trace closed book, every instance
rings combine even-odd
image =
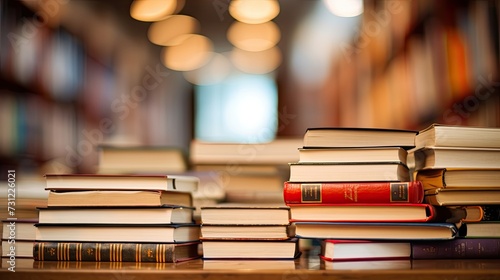
[[[193,224],[159,224],[155,225],[149,224],[121,224],[117,225],[95,224],[36,224],[36,241],[61,241],[84,242],[131,242],[138,243],[142,242],[157,243],[190,242],[199,240],[200,232],[199,225]]]
[[[422,181],[424,189],[441,188],[471,188],[475,187],[480,188],[498,188],[500,179],[500,169],[479,169],[475,168],[471,169],[464,169],[443,168],[439,169],[431,169],[419,170],[416,175],[416,180]]]
[[[424,241],[412,242],[411,248],[412,252],[412,258],[415,259],[500,259],[500,238],[456,238],[452,240],[440,241]]]
[[[18,240],[10,239],[8,240],[2,240],[1,243],[2,257],[10,258],[12,256],[16,258],[33,258],[33,248],[34,240]]]
[[[295,238],[284,240],[209,240],[203,241],[203,258],[206,259],[294,259],[300,255],[300,251],[298,245],[298,240]]]
[[[289,207],[283,205],[274,205],[270,206],[246,204],[220,204],[216,206],[209,206],[201,207],[201,221],[203,225],[289,225]]]
[[[258,239],[263,240],[282,240],[287,239],[291,236],[294,236],[293,227],[289,227],[288,225],[221,225],[211,225],[201,224],[201,240],[219,240],[223,239],[238,240],[254,240]]]
[[[312,203],[338,204],[343,203],[422,203],[424,195],[422,183],[418,181],[408,182],[328,182],[312,183],[288,182],[284,183],[283,195],[285,203],[290,204],[296,204],[301,203],[305,204]]]
[[[315,128],[308,128],[305,133],[303,139],[303,146],[306,147],[399,147],[412,148],[415,144],[414,139],[418,131],[394,129],[374,128],[331,127],[317,127]]]
[[[365,162],[359,163],[338,163],[317,162],[313,163],[289,163],[290,175],[288,181],[295,182],[364,182],[379,181],[406,182],[410,181],[410,173],[408,167],[404,164],[400,162],[394,162],[390,163],[386,162],[369,163]]]
[[[411,243],[407,241],[403,242],[378,241],[362,240],[336,240],[328,239],[321,241],[321,249],[320,256],[323,260],[330,261],[341,261],[364,260],[410,259],[411,254]]]
[[[428,169],[441,169],[445,168],[466,169],[487,169],[489,168],[496,169],[500,168],[500,148],[473,148],[451,147],[426,147],[421,149],[413,151],[415,166],[415,170]]]
[[[495,189],[489,188],[490,189],[467,188],[457,189],[438,188],[425,191],[424,202],[434,205],[447,206],[462,206],[471,205],[496,204],[500,204],[500,188]]]
[[[366,148],[299,148],[299,163],[314,162],[400,162],[407,163],[407,151],[400,147],[368,147]]]
[[[455,238],[458,232],[456,225],[452,223],[431,223],[425,222],[421,223],[417,222],[397,223],[355,222],[294,222],[295,227],[296,237],[314,239],[322,239],[371,240],[418,240],[441,239],[443,240]]]
[[[9,220],[5,219],[7,220],[2,220],[2,240],[12,239],[16,241],[23,240],[28,240],[30,241],[35,239],[35,233],[36,229],[35,224],[38,223],[38,219],[21,219]]]
[[[500,148],[500,129],[496,128],[450,125],[438,124],[436,123],[431,125],[418,133],[415,137],[415,144],[416,148],[427,147],[431,146],[437,147],[441,146],[450,147],[465,147],[488,148]]]
[[[467,223],[462,224],[459,230],[459,236],[466,238],[500,238],[500,221],[483,221],[479,222]]]
[[[456,209],[443,207],[437,207],[427,204],[373,204],[318,204],[314,205],[310,204],[289,204],[291,216],[291,221],[318,221],[341,222],[420,222],[439,221],[444,222],[450,218],[457,222],[465,218],[465,212],[460,209]]]
[[[88,242],[36,242],[32,247],[33,256],[36,261],[80,261],[103,262],[145,262],[172,263],[194,259],[199,257],[198,250],[199,242],[177,243],[110,243]]]

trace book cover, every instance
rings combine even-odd
[[[198,250],[199,242],[177,243],[109,243],[87,242],[37,242],[32,246],[34,260],[41,261],[81,261],[104,262],[143,262],[172,263],[194,259],[199,257]]]
[[[291,182],[289,181],[284,183],[284,187],[283,194],[285,203],[290,204],[296,204],[300,203],[307,204],[311,203],[315,204],[320,203],[328,204],[343,203],[422,203],[424,195],[422,183],[418,181],[408,182],[338,182],[309,183]]]
[[[500,238],[456,238],[452,240],[440,241],[424,241],[412,242],[411,246],[412,256],[413,259],[500,259]]]
[[[320,255],[323,260],[330,261],[374,260],[403,259],[409,259],[411,255],[411,244],[409,241],[403,242],[376,241],[368,240],[335,240],[329,239],[321,241],[321,251]]]

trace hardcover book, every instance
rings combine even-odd
[[[469,238],[500,238],[500,221],[480,221],[482,222],[466,223],[462,224],[460,228],[458,233],[460,237]]]
[[[418,181],[412,182],[322,182],[316,183],[284,182],[283,196],[285,204],[317,204],[321,203],[326,204],[355,203],[422,203],[424,195],[422,183]]]
[[[285,240],[209,240],[203,241],[203,258],[206,259],[294,259],[300,255],[300,251],[298,247],[298,240],[295,238]]]
[[[224,239],[233,240],[254,240],[258,239],[265,240],[284,240],[294,236],[293,227],[286,225],[211,225],[201,224],[201,235],[200,239],[204,241],[207,240],[220,240]]]
[[[367,148],[299,148],[299,163],[316,162],[353,162],[351,163],[360,162],[398,162],[407,163],[407,151],[400,147],[369,147]]]
[[[172,263],[194,259],[199,257],[198,250],[199,242],[177,243],[110,243],[88,242],[36,242],[32,247],[32,255],[36,261],[80,261],[103,262],[145,262]]]
[[[440,169],[429,169],[419,170],[416,176],[416,180],[422,181],[424,189],[443,188],[469,188],[473,187],[484,188],[498,188],[500,179],[500,169],[493,169],[489,168],[483,169],[463,169],[444,168]]]
[[[466,169],[500,169],[500,148],[496,149],[490,148],[473,148],[451,147],[433,147],[431,148],[425,148],[413,151],[414,154],[415,170],[428,169],[441,169],[445,168]]]
[[[193,205],[192,196],[190,192],[162,191],[156,191],[146,190],[142,191],[126,190],[122,191],[118,190],[89,190],[87,191],[50,191],[47,201],[48,207],[53,207],[78,206],[82,207],[93,206],[130,206],[153,206],[172,205],[185,206],[189,207]]]
[[[456,188],[454,189],[440,188],[425,191],[424,201],[429,204],[443,206],[460,206],[471,205],[500,204],[500,188],[496,189],[486,189],[470,188],[466,189],[464,188],[460,189]]]
[[[414,139],[418,131],[392,129],[374,128],[358,128],[336,127],[325,127],[323,128],[308,128],[305,133],[303,146],[306,147],[399,147],[412,148],[415,144]]]
[[[224,205],[201,207],[201,220],[203,225],[289,225],[289,207],[283,205],[269,206],[258,206],[235,204],[227,204]]]
[[[36,224],[36,241],[62,241],[85,242],[115,242],[154,243],[173,243],[199,241],[200,233],[200,226],[195,224],[166,224],[162,225],[142,224],[133,224],[108,225],[98,224]]]
[[[458,232],[456,225],[452,223],[420,223],[416,222],[402,223],[376,223],[372,222],[368,223],[352,222],[295,222],[296,237],[314,239],[322,239],[371,240],[422,240],[441,239],[443,240],[455,238]]]
[[[404,164],[400,162],[388,163],[324,163],[318,162],[316,163],[290,163],[290,176],[288,181],[293,182],[368,182],[381,181],[406,182],[410,181],[410,173],[408,167]]]
[[[374,260],[403,259],[409,259],[411,255],[411,242],[391,242],[387,241],[383,242],[379,241],[359,240],[333,240],[329,239],[321,241],[321,251],[320,255],[323,260],[330,261]]]
[[[464,147],[487,148],[500,148],[500,129],[498,128],[477,127],[467,126],[458,126],[439,124],[433,124],[416,134],[415,141],[416,148],[429,147]]]
[[[440,241],[416,241],[411,243],[412,258],[415,259],[500,259],[500,238],[456,238],[452,240]]]
[[[39,223],[56,224],[72,224],[76,223],[81,224],[180,224],[193,223],[193,216],[194,208],[190,207],[185,207],[173,205],[161,205],[163,206],[143,207],[57,207],[39,208]],[[33,232],[35,231],[35,227],[33,227]]]
[[[14,256],[16,258],[33,258],[33,245],[35,241],[33,240],[15,240],[14,239],[15,243],[13,243],[11,238],[11,240],[2,240],[1,245],[2,253],[2,257],[7,258],[11,258],[9,257]]]

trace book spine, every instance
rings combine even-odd
[[[472,239],[462,238],[457,238],[452,240],[425,242],[412,242],[412,258],[415,259],[496,259],[500,258],[500,239],[494,238],[476,238]]]
[[[420,181],[415,181],[411,182],[396,182],[344,183],[303,183],[285,182],[283,193],[285,204],[305,204],[309,203],[324,204],[361,203],[422,203],[424,195],[423,186]]]
[[[34,260],[41,261],[68,261],[121,262],[150,262],[167,263],[176,262],[175,251],[175,244],[119,243],[91,243],[69,242],[34,242],[33,253]]]

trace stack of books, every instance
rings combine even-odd
[[[200,227],[193,222],[193,213],[191,192],[196,189],[198,181],[194,178],[172,179],[167,176],[145,175],[66,174],[47,174],[46,179],[46,188],[49,192],[46,208],[39,208],[39,219],[35,231],[36,242],[33,246],[33,256],[35,260],[80,261],[164,262],[176,262],[199,257],[198,249],[199,245]]]
[[[201,229],[201,239],[203,247],[203,258],[207,260],[228,259],[248,259],[255,260],[268,259],[277,260],[294,259],[299,255],[299,251],[297,239],[289,237],[294,235],[289,223],[289,208],[285,206],[254,206],[235,204],[226,204],[218,206],[204,207],[201,210],[201,216],[202,220]]]
[[[402,258],[411,258],[411,240],[440,240],[453,239],[459,231],[452,221],[463,219],[463,212],[434,206],[423,202],[424,194],[422,182],[412,181],[407,163],[407,150],[414,147],[416,131],[368,128],[312,128],[305,131],[303,147],[299,151],[299,161],[290,164],[290,180],[284,183],[284,199],[291,212],[291,220],[295,226],[296,237],[321,240],[321,256],[326,260],[336,260]],[[335,252],[342,249],[343,253]]]
[[[500,218],[498,212],[500,205],[500,128],[473,127],[433,124],[417,134],[415,141],[416,147],[410,153],[414,161],[414,168],[415,178],[423,183],[425,194],[425,202],[433,205],[451,208],[461,208],[466,210],[468,216],[461,222],[458,237],[454,241],[426,244],[415,244],[414,258],[500,258]]]

